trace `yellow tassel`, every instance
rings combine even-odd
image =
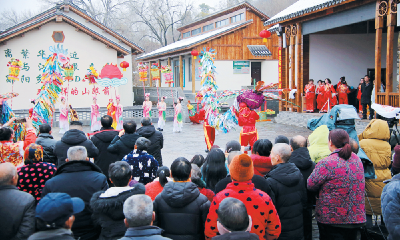
[[[263,38],[263,42],[267,42],[267,39],[265,38]]]

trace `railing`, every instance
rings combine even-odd
[[[400,94],[398,93],[378,93],[376,99],[376,103],[383,105],[389,105],[395,107],[400,107]],[[387,95],[389,98],[389,104],[386,103]]]

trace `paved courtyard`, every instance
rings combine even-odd
[[[202,154],[206,156],[205,150],[206,146],[204,138],[203,126],[198,124],[192,125],[194,124],[188,123],[184,124],[182,133],[172,133],[172,122],[167,122],[163,132],[164,138],[164,147],[162,150],[163,164],[169,167],[175,158],[180,157],[184,157],[190,160],[195,154]],[[306,137],[312,132],[306,128],[292,126],[270,122],[260,122],[256,125],[259,134],[259,138],[265,139],[266,138],[272,141],[279,135],[284,135],[290,138],[296,135],[302,135]],[[215,144],[223,148],[224,148],[227,142],[231,140],[239,140],[240,127],[236,131],[234,130],[226,134],[224,133],[219,133],[216,137]],[[59,128],[53,128],[53,135],[58,141],[62,136],[58,134]],[[84,130],[86,133],[90,132],[90,127],[86,126],[85,125]]]

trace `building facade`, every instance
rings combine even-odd
[[[217,73],[217,84],[220,90],[237,90],[261,80],[267,83],[278,82],[278,38],[276,35],[268,38],[266,43],[258,34],[264,29],[263,22],[269,17],[246,1],[233,7],[220,11],[179,28],[182,40],[176,42],[141,56],[136,59],[149,64],[156,62],[160,65],[170,65],[173,71],[174,81],[173,86],[194,92],[200,89],[199,61],[194,59],[191,54],[191,50],[197,50],[199,53],[205,49],[214,49],[216,52],[215,64]],[[161,87],[167,87],[163,76],[160,81],[150,81],[150,86],[157,84]]]
[[[0,33],[0,72],[3,78],[0,82],[1,94],[12,91],[20,94],[12,102],[12,109],[29,109],[29,99],[34,99],[42,85],[40,79],[46,61],[51,53],[50,49],[60,48],[67,49],[70,62],[75,68],[74,76],[72,81],[64,81],[62,88],[62,95],[68,95],[68,102],[75,108],[89,107],[92,101],[92,96],[97,94],[98,104],[102,107],[107,106],[109,98],[115,98],[116,93],[121,95],[121,103],[126,106],[132,106],[133,101],[132,84],[132,55],[143,53],[145,51],[134,43],[88,16],[85,11],[72,4],[62,4],[54,7],[38,15]],[[118,65],[123,61],[127,61],[130,65],[124,72],[121,68],[124,77],[128,79],[128,84],[114,88],[108,88],[102,87],[97,84],[91,85],[85,79],[85,75],[92,64],[99,74],[105,64],[110,63]],[[16,58],[23,62],[18,81],[13,84],[7,81],[8,70],[7,63],[12,58]],[[57,109],[59,104],[56,104]]]

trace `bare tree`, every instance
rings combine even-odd
[[[29,11],[19,12],[19,13],[14,10],[15,9],[11,9],[9,10],[5,10],[0,13],[0,30],[4,30],[15,25],[28,19],[34,16],[35,15],[33,12]]]
[[[143,24],[148,30],[146,34],[141,37],[143,38],[149,38],[161,44],[161,46],[165,46],[180,39],[180,34],[176,31],[177,27],[183,23],[191,14],[193,7],[192,3],[176,0],[151,0],[147,1],[139,0],[130,0],[130,12],[133,12],[137,16],[137,20],[133,21],[132,24]]]

